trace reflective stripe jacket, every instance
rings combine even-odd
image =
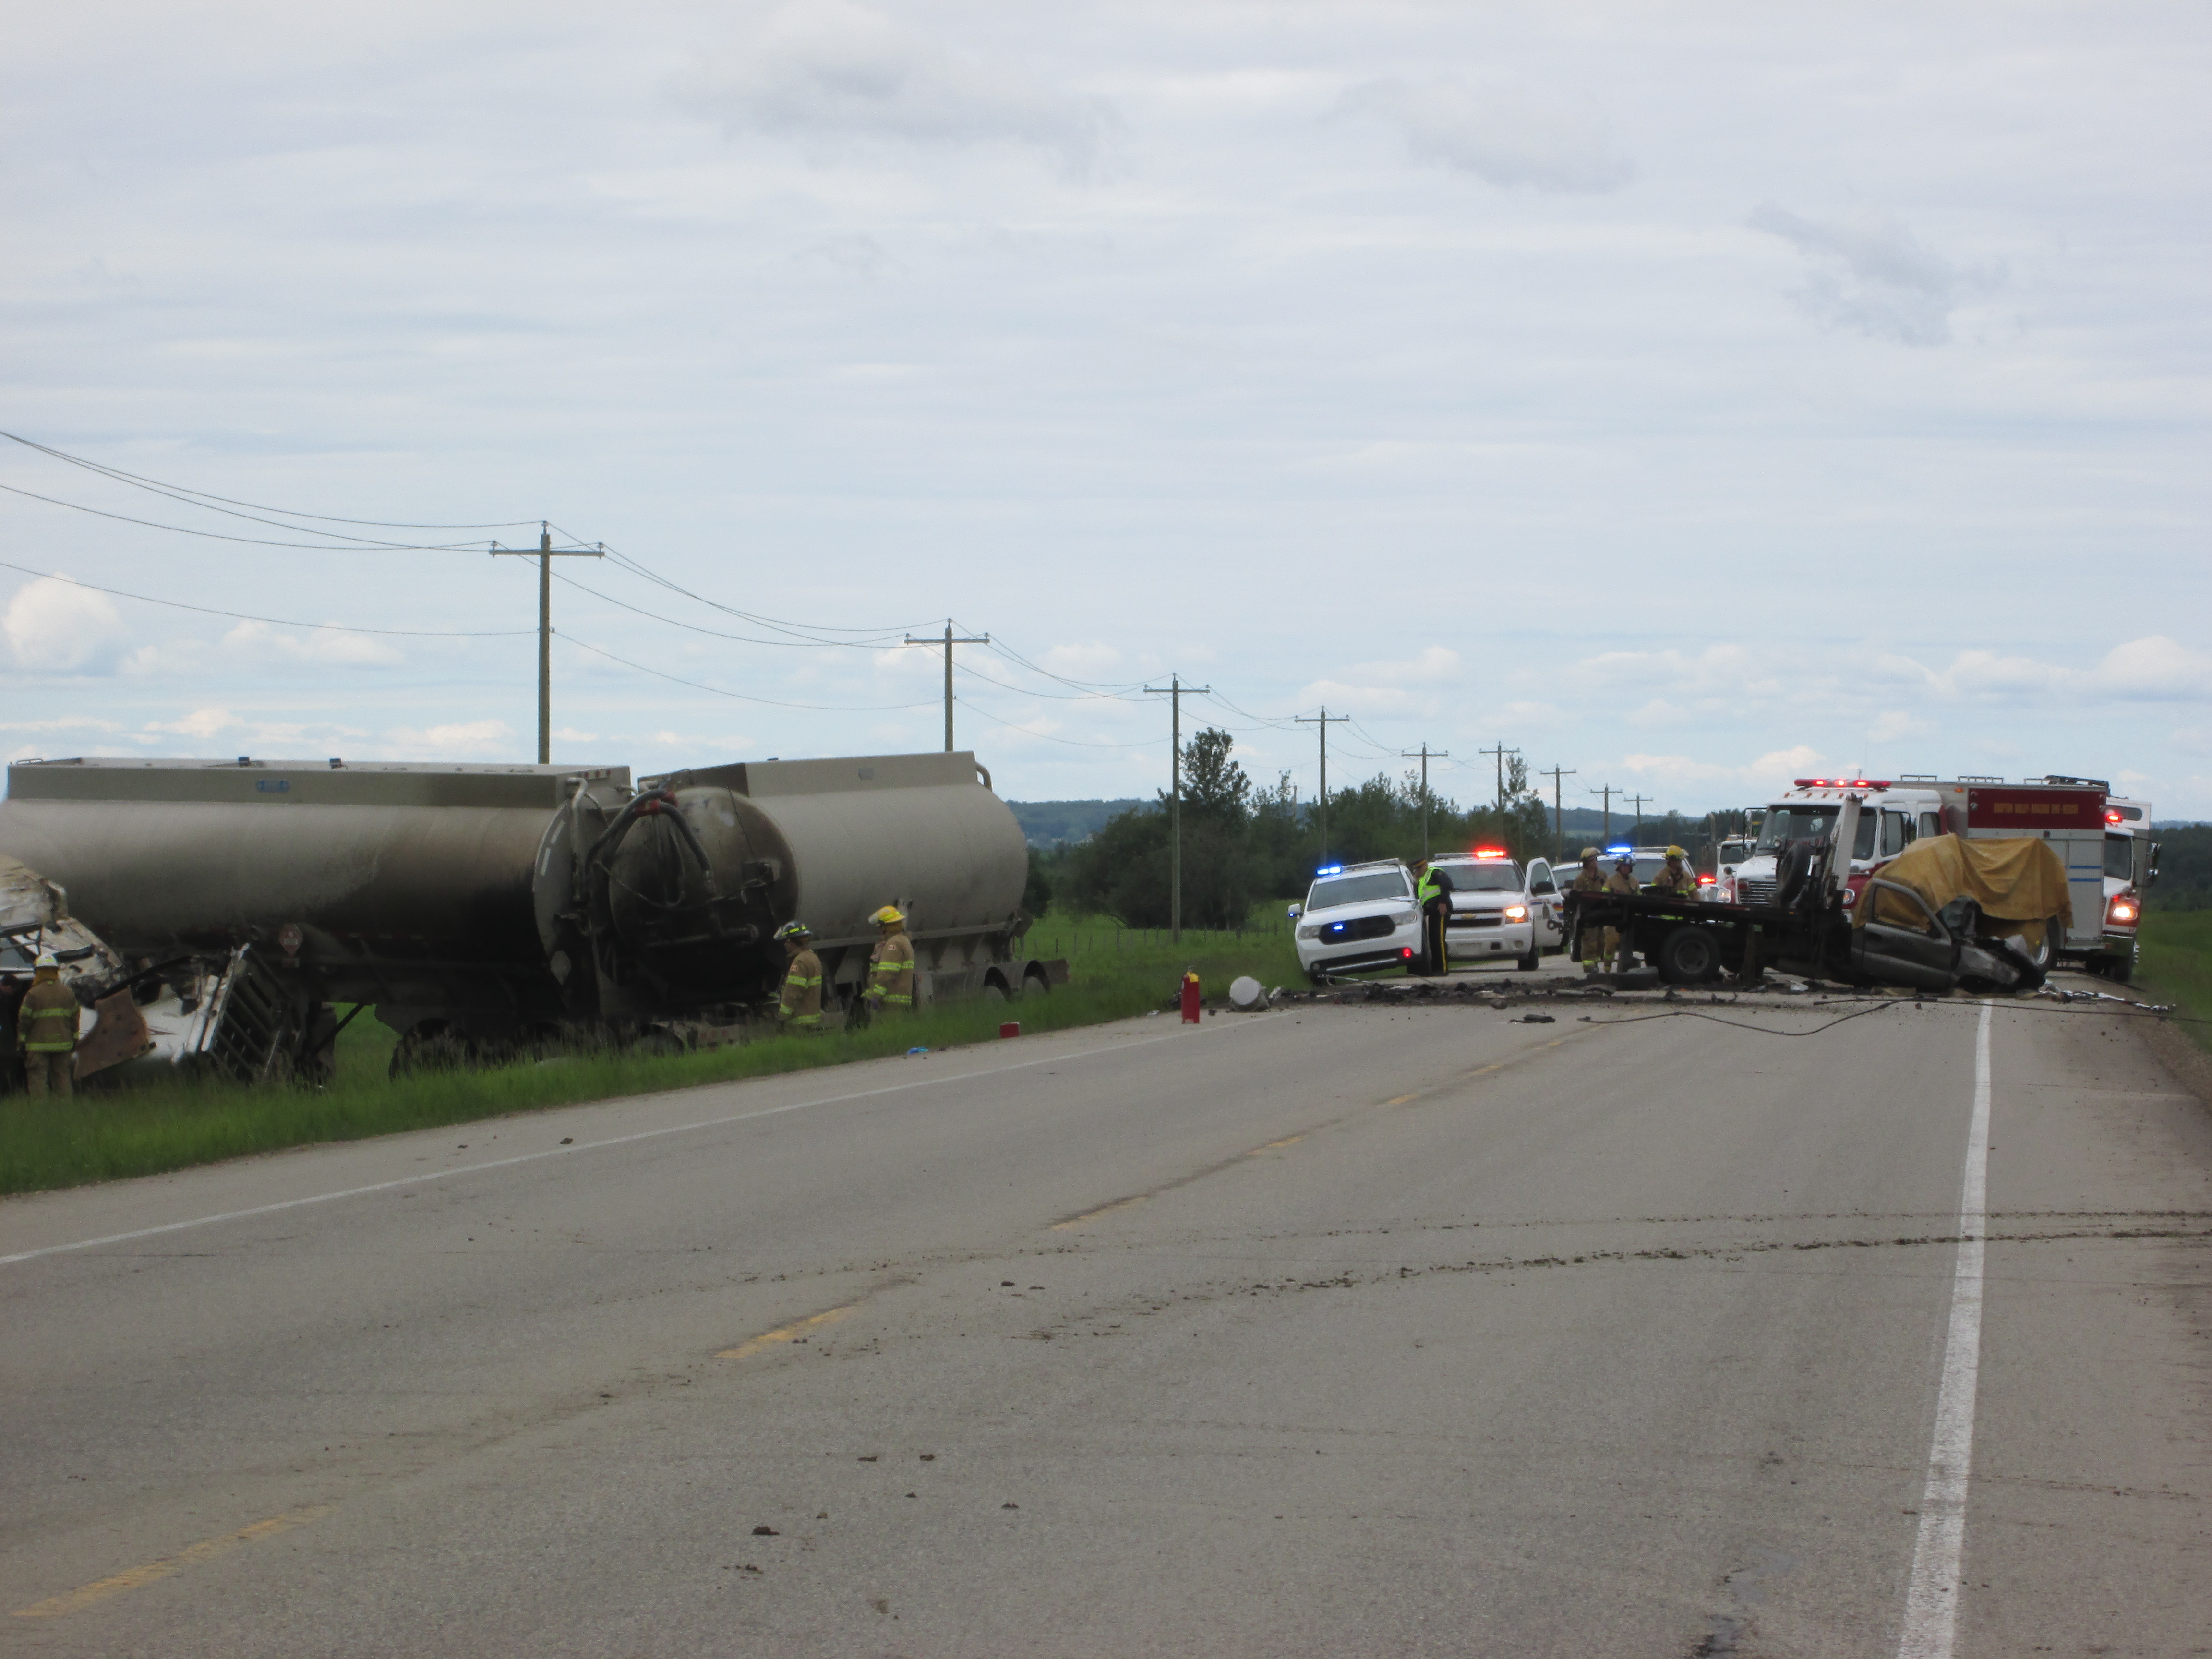
[[[822,1011],[822,975],[820,960],[811,950],[802,950],[791,958],[781,989],[777,1018],[792,1027],[811,1027],[819,1025]]]
[[[902,931],[881,939],[872,951],[868,973],[867,995],[890,1006],[910,1006],[913,1001],[915,955],[912,942]]]
[[[1681,896],[1697,896],[1698,885],[1695,872],[1685,864],[1677,874],[1670,874],[1663,865],[1653,879],[1654,884],[1662,891]]]
[[[1571,890],[1577,892],[1598,893],[1607,890],[1607,878],[1602,872],[1579,868],[1571,884]]]
[[[33,984],[20,1005],[16,1018],[19,1047],[31,1053],[73,1051],[77,1044],[80,1005],[74,993],[58,981]]]

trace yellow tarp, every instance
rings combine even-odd
[[[2048,842],[2033,838],[1964,840],[1948,835],[1917,842],[1875,874],[1917,892],[1935,912],[1961,896],[1974,899],[1988,918],[2021,923],[2017,931],[2031,951],[2040,947],[2045,923],[2054,917],[2069,927],[2073,917],[2066,869]],[[1871,908],[1876,921],[1900,927],[1918,927],[1925,924],[1905,901],[1894,895],[1876,892],[1872,906],[1862,903],[1854,910],[1854,925],[1863,924]]]

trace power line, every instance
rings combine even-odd
[[[146,604],[235,620],[260,623],[275,626],[400,637],[434,638],[496,638],[521,636],[536,630],[486,630],[479,631],[409,630],[364,627],[341,623],[313,623],[274,618],[165,599],[84,581],[57,573],[46,573],[0,559],[0,567],[41,580],[52,580],[85,589]]]
[[[504,521],[478,524],[433,524],[361,520],[307,513],[228,498],[152,479],[65,452],[13,433],[0,431],[0,436],[51,457],[120,482],[179,498],[193,498],[194,503],[219,502],[229,507],[248,508],[293,519],[305,519],[367,527],[444,530],[495,529],[521,527],[537,520]]]
[[[1125,743],[1103,743],[1062,738],[1048,733],[1036,732],[991,714],[980,705],[970,703],[968,708],[1007,729],[1020,732],[1024,735],[1073,746],[1121,750],[1154,746],[1162,740],[1156,738]],[[907,705],[911,708],[927,705]]]
[[[200,538],[258,546],[322,551],[404,550],[443,551],[474,551],[475,544],[422,544],[392,543],[355,538],[338,542],[294,543],[236,536],[171,525],[113,513],[2,483],[0,490],[113,520]],[[337,534],[309,531],[303,533]]]
[[[639,664],[569,635],[555,635],[566,643],[641,672],[718,696],[753,703],[822,712],[884,712],[933,706],[931,702],[858,706],[820,705],[758,697],[694,681]]]

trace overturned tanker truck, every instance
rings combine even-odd
[[[774,931],[795,917],[808,922],[836,1009],[851,1010],[862,987],[874,908],[893,902],[909,917],[918,1001],[1042,992],[1066,979],[1066,963],[1024,955],[1026,839],[970,752],[733,763],[632,781],[627,768],[111,759],[17,762],[0,809],[0,848],[67,892],[70,911],[116,952],[143,1013],[157,1059],[199,1064],[242,1079],[328,1074],[338,1029],[366,1007],[399,1034],[393,1066],[495,1060],[539,1045],[608,1040],[668,1048],[741,1041],[762,1026],[779,989],[785,955]]]

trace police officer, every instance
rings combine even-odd
[[[27,1092],[33,1097],[72,1097],[74,1055],[77,1043],[81,1006],[74,993],[60,981],[58,960],[51,951],[42,951],[34,961],[33,982],[16,1009],[16,1042],[26,1067]]]
[[[1605,890],[1610,896],[1638,896],[1640,890],[1634,878],[1634,861],[1632,854],[1623,854],[1616,859],[1613,868],[1607,878]],[[1631,941],[1632,935],[1628,929],[1608,929],[1604,954],[1616,957],[1616,971],[1626,973],[1634,965],[1634,953]]]
[[[1448,924],[1451,911],[1451,895],[1455,890],[1449,875],[1424,860],[1417,868],[1417,901],[1422,915],[1423,972],[1431,975],[1449,974]]]
[[[787,965],[776,1015],[780,1024],[788,1030],[811,1032],[820,1030],[822,1010],[822,973],[820,961],[811,947],[811,933],[803,921],[794,920],[781,926],[774,936],[786,946]]]
[[[1607,890],[1607,878],[1599,867],[1600,849],[1586,846],[1580,854],[1580,868],[1571,881],[1570,890],[1577,894],[1599,894]],[[1580,929],[1578,945],[1585,972],[1596,972],[1606,956],[1606,928],[1577,923]]]
[[[1686,849],[1678,845],[1670,845],[1666,850],[1664,865],[1654,879],[1653,886],[1662,895],[1694,898],[1698,896],[1698,884],[1694,872],[1687,866]]]
[[[890,1012],[903,1014],[913,1006],[915,978],[915,951],[905,930],[906,917],[893,905],[884,905],[871,917],[879,928],[879,938],[871,954],[865,994],[872,1016]]]

